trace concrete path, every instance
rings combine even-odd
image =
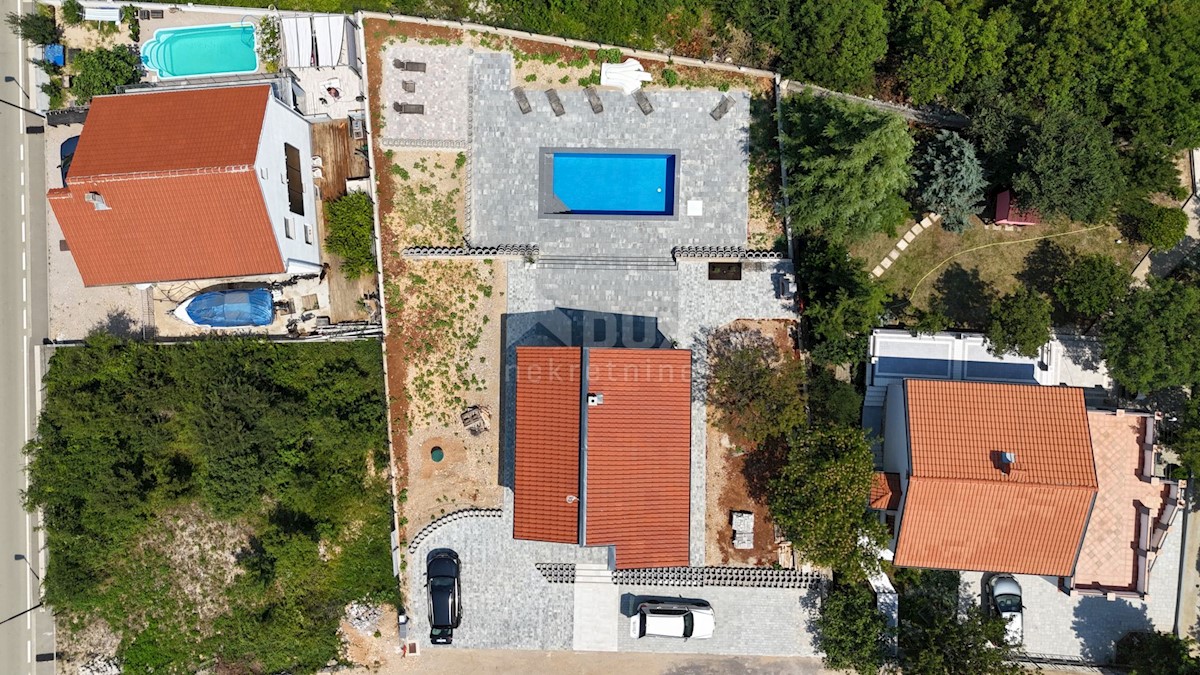
[[[1200,165],[1200,148],[1191,150],[1190,160],[1193,170],[1193,178],[1192,195],[1185,203],[1182,208],[1188,217],[1188,228],[1184,239],[1171,249],[1166,251],[1151,251],[1141,260],[1132,273],[1135,285],[1144,285],[1150,275],[1161,277],[1169,275],[1200,242],[1200,177],[1195,174]]]
[[[620,609],[620,593],[606,564],[578,563],[575,568],[574,599],[574,620],[573,651],[617,652],[617,632],[611,630],[612,617],[617,616]]]
[[[890,253],[871,272],[872,276],[878,278],[888,269],[889,269],[908,246],[914,241],[917,236],[940,221],[941,217],[937,214],[929,213],[921,221],[913,225],[909,231],[904,234]]]

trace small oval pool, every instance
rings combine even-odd
[[[230,328],[264,326],[271,324],[274,318],[274,306],[271,292],[265,288],[245,290],[227,290],[202,293],[185,300],[174,312],[177,318],[200,327],[217,328]]]

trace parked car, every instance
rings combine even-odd
[[[1019,645],[1023,639],[1023,608],[1021,587],[1012,575],[1003,574],[991,577],[988,583],[990,592],[990,606],[992,611],[1006,621],[1006,640],[1013,645]]]
[[[430,639],[433,644],[451,644],[453,639],[453,630],[459,626],[461,618],[460,574],[460,559],[454,551],[446,549],[433,552],[428,559],[427,566],[428,612],[430,628]]]
[[[630,622],[630,634],[634,639],[649,636],[706,639],[712,637],[715,625],[714,612],[708,603],[701,601],[686,601],[672,602],[656,600],[648,600],[639,604]]]

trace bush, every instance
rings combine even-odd
[[[804,424],[806,419],[803,392],[805,375],[803,362],[789,354],[782,353],[772,340],[757,331],[725,329],[718,332],[711,337],[710,363],[711,404],[717,409],[717,425],[737,443],[756,448],[770,439],[782,437]]]
[[[140,41],[140,21],[138,15],[138,7],[134,5],[127,5],[122,7],[121,13],[122,21],[128,25],[130,39],[134,42]]]
[[[1167,250],[1174,247],[1186,236],[1188,221],[1186,214],[1180,209],[1160,206],[1140,198],[1125,203],[1122,208],[1122,219],[1132,230],[1132,234],[1139,240],[1159,250]]]
[[[996,355],[1011,353],[1031,358],[1036,357],[1040,348],[1050,340],[1051,314],[1052,308],[1048,299],[1040,293],[1024,286],[998,299],[992,304],[989,325],[986,332],[989,351]]]
[[[1054,290],[1055,296],[1067,311],[1077,318],[1096,319],[1109,312],[1129,293],[1130,275],[1108,256],[1101,254],[1092,254],[1073,260],[1060,279]]]
[[[79,0],[64,0],[61,6],[62,17],[64,22],[69,25],[77,25],[83,22],[84,18],[84,10]]]
[[[377,270],[375,257],[373,204],[367,193],[355,192],[325,204],[327,234],[325,244],[327,250],[343,258],[342,269],[347,279],[354,279],[366,274],[373,274]]]
[[[119,87],[135,83],[140,79],[139,67],[140,61],[136,53],[124,46],[116,46],[111,48],[102,48],[81,52],[76,58],[73,65],[77,73],[72,79],[71,92],[79,106],[88,103],[95,96],[115,93]]]
[[[669,87],[674,87],[678,85],[680,80],[679,75],[672,69],[666,68],[662,70],[661,75],[664,84]]]
[[[49,108],[55,110],[63,108],[65,104],[65,90],[60,78],[54,77],[42,85],[38,88],[49,97]]]
[[[863,398],[851,383],[839,381],[827,368],[819,368],[810,381],[808,386],[810,414],[814,423],[827,423],[848,426],[855,426],[859,424],[862,410]]]
[[[61,34],[52,15],[34,11],[26,14],[8,13],[5,20],[14,34],[36,45],[47,45],[59,42]]]
[[[869,587],[862,583],[847,583],[836,580],[829,585],[818,617],[815,622],[815,642],[824,655],[824,665],[828,668],[840,670],[852,670],[862,675],[877,675],[887,658],[889,631],[884,616],[877,610],[874,596]]]

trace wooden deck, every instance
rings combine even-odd
[[[347,180],[369,176],[369,169],[365,156],[356,152],[349,131],[349,122],[343,119],[312,124],[313,155],[321,158],[321,177],[313,179],[322,201],[334,200],[346,194]],[[322,245],[322,258],[330,266],[326,279],[329,284],[331,323],[368,320],[368,313],[359,301],[368,295],[377,295],[378,291],[375,276],[365,276],[355,280],[347,280],[341,270],[342,257],[327,251]],[[324,210],[322,205],[317,211],[317,227],[323,242],[325,235]]]

